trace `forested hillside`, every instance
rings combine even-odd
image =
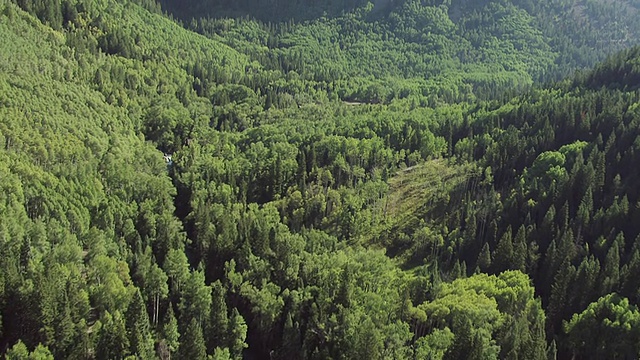
[[[0,0],[0,354],[9,359],[331,359],[482,359],[631,358],[640,355],[640,284],[636,274],[640,269],[640,173],[634,166],[640,153],[640,48],[630,48],[552,85],[535,85],[588,65],[637,39],[634,2],[556,1],[551,6],[522,1],[380,2],[300,2],[289,8],[276,1],[264,15],[253,1],[194,3],[177,11],[175,4],[136,0]],[[160,7],[183,19],[180,26]]]
[[[498,0],[469,1],[457,0],[300,1],[217,0],[205,1],[194,0],[184,1],[161,0],[163,7],[194,30],[207,35],[221,35],[222,40],[270,66],[295,71],[302,76],[328,82],[338,82],[340,98],[359,98],[366,101],[380,101],[395,97],[405,97],[410,88],[416,85],[432,94],[438,94],[450,102],[468,98],[470,93],[485,99],[499,95],[505,89],[516,91],[530,86],[532,82],[556,80],[569,75],[577,68],[591,67],[610,53],[639,43],[640,26],[636,20],[640,12],[640,1],[562,0],[558,1]],[[373,79],[385,88],[378,97],[372,97],[365,90],[351,91],[362,82],[371,83]],[[410,83],[397,89],[397,77]]]

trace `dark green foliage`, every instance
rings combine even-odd
[[[130,352],[141,358],[153,358],[153,339],[151,335],[149,317],[141,295],[139,291],[137,291],[132,300],[126,313],[125,314],[129,340]]]
[[[192,318],[183,335],[180,339],[180,346],[178,353],[180,358],[189,359],[202,360],[206,359],[206,347],[201,327],[195,318]]]
[[[101,324],[95,350],[97,359],[108,359],[123,358],[130,354],[129,349],[130,344],[125,325],[125,319],[117,310],[113,315],[108,312],[105,312],[100,321]]]
[[[212,300],[211,305],[210,318],[207,322],[206,332],[207,334],[207,348],[211,351],[217,347],[228,347],[230,338],[228,334],[230,325],[229,314],[226,302],[226,292],[222,284],[218,280],[212,284]]]
[[[485,243],[478,257],[478,259],[476,263],[477,265],[478,270],[482,271],[483,272],[488,272],[491,267],[491,257],[488,243]]]

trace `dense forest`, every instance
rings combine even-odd
[[[640,355],[640,189],[640,81],[640,5],[639,1],[559,0],[549,2],[490,0],[290,1],[0,0],[0,356],[10,359],[542,359],[634,358]]]

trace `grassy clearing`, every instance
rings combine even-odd
[[[429,242],[447,235],[448,231],[445,226],[450,210],[462,201],[462,194],[469,185],[469,181],[479,174],[475,166],[467,164],[461,165],[452,163],[442,159],[436,159],[411,167],[401,170],[389,180],[389,191],[386,197],[381,200],[377,209],[383,219],[377,227],[372,229],[370,242],[386,247],[389,256],[398,258],[402,261],[408,261],[408,255],[413,252],[420,241],[416,235],[418,231],[430,238]]]

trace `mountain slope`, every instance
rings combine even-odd
[[[397,3],[387,24],[371,5],[338,17],[274,28],[249,20],[205,20],[191,24],[209,37],[187,31],[159,13],[156,5],[144,2],[84,1],[1,3],[0,82],[0,191],[0,349],[10,358],[25,358],[29,352],[60,358],[264,358],[301,359],[332,358],[510,358],[586,357],[591,353],[631,356],[637,343],[638,303],[638,201],[636,161],[638,132],[637,49],[625,51],[591,70],[547,88],[529,90],[515,97],[497,96],[502,86],[526,86],[534,80],[532,73],[554,62],[553,52],[528,9],[498,2],[459,5],[497,10],[493,19],[483,10],[464,18],[484,23],[479,33],[458,30],[446,4]]]
[[[358,230],[350,216],[371,201],[358,200],[369,188],[384,185],[380,178],[411,155],[412,163],[443,151],[443,141],[430,133],[432,111],[417,110],[411,115],[412,127],[422,135],[406,142],[395,109],[382,113],[371,133],[365,134],[373,108],[353,108],[328,100],[327,94],[253,63],[222,44],[192,33],[127,1],[64,3],[60,8],[66,21],[58,24],[56,12],[39,14],[43,23],[9,3],[2,3],[0,27],[2,63],[0,73],[2,188],[0,204],[2,347],[8,358],[52,355],[58,358],[123,358],[127,356],[203,358],[205,353],[224,358],[241,358],[246,350],[258,356],[270,353],[285,358],[306,353],[312,357],[383,352],[404,358],[415,351],[443,353],[447,347],[431,345],[432,339],[415,346],[409,342],[418,328],[424,328],[423,310],[416,310],[406,296],[427,281],[426,276],[404,273],[381,251],[346,243]],[[506,280],[496,277],[480,277],[458,282],[436,308],[449,308],[448,298],[469,301],[467,287],[488,286],[496,291],[475,299],[496,319],[510,319],[531,328],[541,325],[541,312],[526,276],[513,274],[529,314],[523,318],[510,307],[496,304]],[[482,343],[499,342],[504,350],[518,347],[503,335],[503,321],[489,325],[482,321],[472,324]],[[279,81],[297,91],[297,98],[276,97],[271,109],[265,111],[268,95],[261,93],[266,84]],[[317,198],[302,218],[294,201],[306,186]],[[432,335],[435,342],[442,334],[449,343],[460,329],[442,326]],[[442,317],[441,323],[464,321],[465,311]],[[173,162],[165,163],[160,150],[173,153]],[[426,305],[432,300],[418,294],[416,304]],[[535,338],[537,348],[544,347],[544,333]],[[361,157],[362,146],[368,147],[370,156]]]
[[[504,91],[518,91],[536,82],[554,81],[571,74],[574,70],[592,66],[609,54],[638,43],[640,30],[635,19],[638,14],[639,4],[622,0],[610,1],[590,1],[564,0],[550,3],[524,1],[421,1],[411,0],[373,3],[359,2],[261,2],[249,1],[230,3],[222,1],[202,2],[194,0],[186,2],[162,1],[164,8],[184,21],[190,28],[207,35],[222,35],[226,42],[263,63],[285,72],[292,70],[306,78],[338,83],[341,98],[348,100],[358,99],[369,101],[364,89],[351,90],[344,82],[353,83],[354,77],[361,82],[377,82],[390,89],[390,97],[406,97],[398,94],[416,85],[449,101],[465,100],[470,92],[481,97],[501,95]],[[388,78],[406,79],[404,89]]]

